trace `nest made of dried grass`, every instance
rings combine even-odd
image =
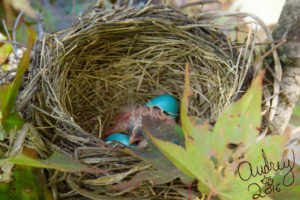
[[[197,27],[192,27],[197,22],[179,12],[172,11],[164,8],[160,9],[147,9],[141,11],[131,9],[110,11],[94,10],[84,15],[76,25],[69,29],[47,38],[48,49],[43,60],[44,67],[47,71],[45,76],[56,94],[54,98],[48,95],[47,96],[60,104],[60,112],[66,113],[84,130],[91,133],[98,133],[112,121],[115,113],[128,104],[142,105],[155,96],[163,94],[170,94],[180,99],[183,92],[183,85],[184,69],[186,62],[190,62],[191,80],[194,95],[191,102],[191,114],[205,119],[214,120],[227,105],[240,94],[243,82],[242,78],[246,76],[248,72],[237,61],[238,56],[231,46],[227,38],[216,30]]]
[[[172,8],[161,6],[150,6],[140,10],[132,8],[123,8],[112,10],[104,10],[96,8],[87,12],[83,16],[79,17],[71,28],[52,35],[46,35],[36,50],[36,57],[32,63],[32,71],[31,84],[23,91],[23,96],[38,87],[31,105],[26,108],[26,115],[32,119],[40,133],[50,153],[56,151],[72,156],[84,163],[109,171],[111,177],[100,175],[65,173],[49,170],[49,185],[54,196],[62,198],[73,197],[78,195],[91,199],[111,199],[117,197],[121,199],[183,199],[188,197],[188,192],[180,180],[151,189],[150,183],[145,183],[134,189],[120,192],[112,191],[109,186],[130,178],[136,172],[153,169],[150,165],[131,156],[119,152],[112,148],[105,145],[101,138],[103,129],[108,127],[116,112],[129,105],[139,106],[145,104],[149,99],[162,94],[170,94],[180,100],[184,87],[184,67],[188,61],[190,65],[190,78],[193,95],[190,99],[190,114],[206,119],[213,122],[227,105],[239,98],[249,86],[253,76],[254,68],[252,62],[254,41],[251,37],[246,45],[239,46],[228,39],[220,29],[185,15],[179,11]],[[272,99],[276,97],[272,93],[272,84],[267,84],[271,89],[265,91],[264,115],[268,116]],[[195,188],[192,195],[201,196]],[[251,59],[244,59],[247,55]]]

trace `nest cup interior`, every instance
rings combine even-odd
[[[210,120],[215,120],[223,109],[238,96],[243,84],[241,80],[247,72],[239,66],[234,58],[238,57],[223,34],[218,30],[196,26],[197,22],[179,12],[172,9],[159,7],[155,9],[148,8],[140,11],[131,8],[109,11],[97,9],[88,12],[69,29],[49,38],[50,55],[44,58],[50,74],[54,95],[61,110],[72,118],[76,124],[89,133],[97,134],[109,126],[116,113],[127,106],[141,106],[154,97],[164,94],[171,94],[180,101],[184,88],[184,71],[186,63],[189,62],[191,86],[193,94],[190,99],[190,114]]]

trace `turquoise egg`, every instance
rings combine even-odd
[[[159,108],[167,113],[172,117],[175,118],[178,116],[179,110],[179,104],[175,97],[174,97],[170,95],[160,95],[150,100],[144,107],[155,106]]]
[[[134,144],[130,145],[129,142],[129,136],[125,134],[121,133],[115,133],[110,135],[106,138],[106,142],[110,142],[115,141],[119,142],[127,146],[137,146]]]

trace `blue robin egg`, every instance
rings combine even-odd
[[[134,144],[130,145],[129,142],[129,136],[125,134],[121,133],[115,133],[110,135],[106,138],[106,142],[110,142],[115,141],[119,142],[127,146],[137,146]]]
[[[175,118],[178,116],[179,110],[179,106],[178,102],[175,97],[174,97],[170,95],[160,95],[150,100],[145,106],[145,107],[154,106],[159,108],[167,113],[172,117]]]

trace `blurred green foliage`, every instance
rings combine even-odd
[[[299,127],[300,125],[300,99],[299,99],[296,105],[292,116],[290,122],[292,125]]]
[[[35,41],[36,35],[32,29],[27,29],[29,30],[29,34],[30,36],[28,40],[29,41],[25,52],[18,65],[17,69],[16,74],[12,83],[8,83],[0,86],[0,139],[3,138],[3,130],[8,134],[12,130],[17,130],[21,128],[23,124],[23,120],[18,113],[14,111],[15,102],[18,94],[21,83],[22,77],[29,65],[30,59],[30,54],[31,48]]]
[[[45,186],[42,180],[42,174],[40,169],[29,167],[17,166],[15,170],[13,171],[13,175],[14,181],[13,181],[9,184],[5,183],[1,183],[0,186],[0,196],[1,200],[43,200],[48,199],[44,193]]]
[[[83,11],[89,9],[97,4],[97,0],[74,0],[70,1],[60,0],[33,0],[28,4],[29,0],[0,0],[0,18],[5,20],[6,25],[9,32],[12,37],[12,35],[14,24],[20,12],[24,10],[24,15],[20,19],[18,26],[16,30],[16,41],[24,43],[27,43],[27,37],[26,25],[33,25],[36,32],[38,32],[38,26],[37,26],[40,16],[44,16],[42,22],[45,28],[45,33],[53,33],[71,26],[73,22],[73,16],[78,15]],[[6,33],[2,22],[1,21],[0,31],[4,36]]]

